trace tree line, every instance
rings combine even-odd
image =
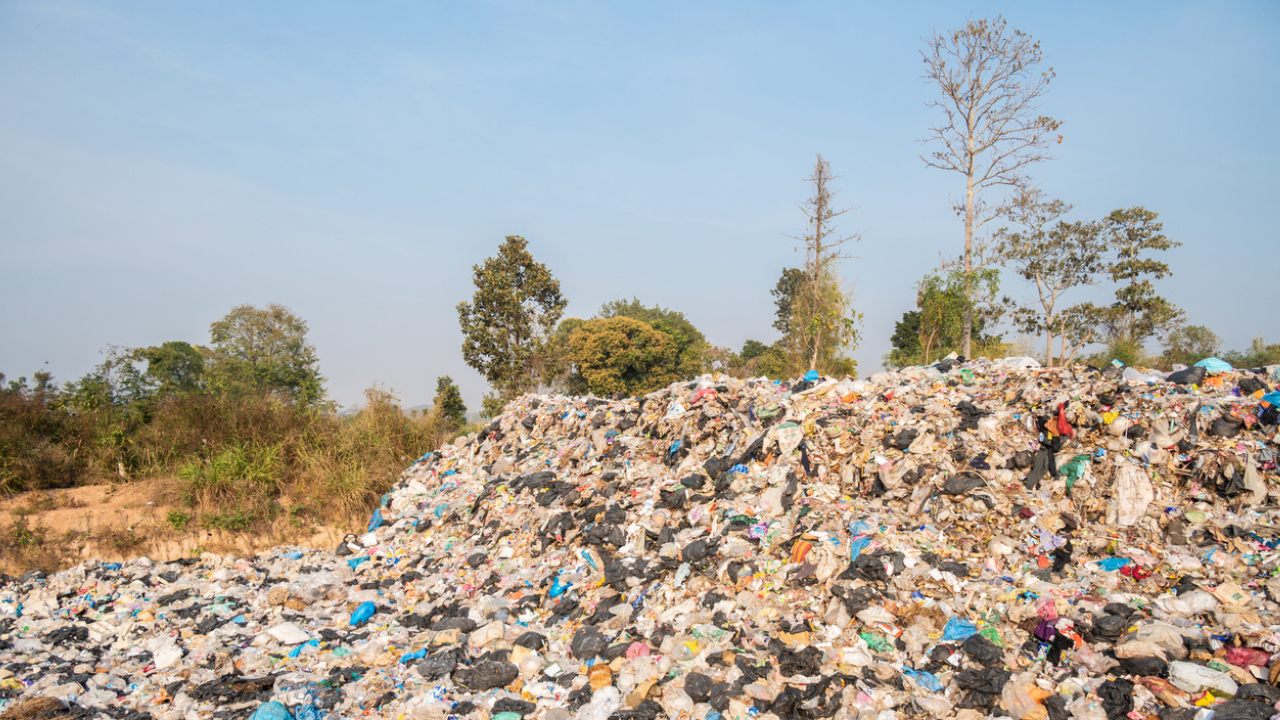
[[[1103,348],[1085,360],[1168,365],[1221,352],[1221,343],[1208,327],[1185,325],[1185,312],[1157,293],[1155,283],[1173,272],[1159,254],[1181,244],[1165,236],[1157,213],[1140,206],[1118,209],[1097,220],[1068,220],[1071,204],[1046,197],[1030,176],[1033,166],[1050,159],[1049,148],[1063,141],[1062,121],[1041,114],[1039,105],[1056,76],[1039,43],[999,17],[972,19],[956,30],[932,34],[921,53],[926,79],[937,92],[938,123],[928,130],[925,165],[962,176],[965,192],[951,205],[963,222],[963,245],[959,255],[945,259],[917,283],[917,304],[896,323],[886,367],[933,363],[945,356],[1003,355],[1020,348],[992,331],[1002,323],[1044,341],[1042,360],[1049,366],[1071,363],[1089,346]],[[810,370],[833,376],[857,374],[851,353],[859,344],[862,315],[839,278],[844,244],[861,238],[836,234],[834,221],[849,210],[835,207],[831,166],[819,155],[810,182],[813,194],[801,207],[807,222],[801,267],[784,268],[774,288],[776,343],[747,340],[739,352],[710,345],[680,312],[621,300],[606,304],[592,319],[560,319],[567,304],[551,271],[533,258],[523,237],[509,236],[497,255],[474,268],[475,298],[458,306],[465,361],[484,375],[492,387],[483,404],[490,416],[519,392],[535,389],[634,395],[707,370],[791,378]],[[1280,356],[1259,337],[1250,351],[1232,356],[1243,362],[1280,362]],[[1001,294],[1002,269],[1024,283],[1027,295]],[[1114,292],[1106,304],[1080,298],[1081,289],[1102,286]],[[1164,343],[1164,353],[1152,358],[1144,349],[1153,337]]]

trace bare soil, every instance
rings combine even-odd
[[[0,499],[0,571],[14,576],[35,568],[49,572],[94,559],[111,562],[145,556],[160,563],[209,551],[221,554],[246,555],[281,545],[323,548],[334,548],[349,528],[294,523],[283,517],[264,530],[238,532],[202,527],[195,520],[182,524],[181,515],[198,515],[178,502],[177,482],[169,478],[154,479],[16,494]]]

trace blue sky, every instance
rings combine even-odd
[[[474,409],[487,387],[462,361],[455,306],[473,293],[470,272],[510,234],[521,234],[560,280],[570,316],[589,317],[606,301],[624,297],[683,311],[714,343],[739,349],[746,338],[773,341],[771,289],[783,267],[801,262],[794,248],[815,153],[822,153],[839,176],[842,230],[863,235],[842,273],[866,319],[856,357],[865,373],[877,370],[896,322],[914,303],[913,283],[962,245],[962,224],[949,208],[964,179],[923,165],[920,141],[937,120],[919,54],[926,36],[996,12],[1040,41],[1057,74],[1042,111],[1063,121],[1064,142],[1032,174],[1048,194],[1075,204],[1074,218],[1098,218],[1117,208],[1141,205],[1160,213],[1167,235],[1184,245],[1165,255],[1175,273],[1158,290],[1238,349],[1260,334],[1280,341],[1270,277],[1280,259],[1275,230],[1280,150],[1280,6],[1270,2],[892,3],[472,3],[10,2],[0,9],[0,369],[11,378],[45,368],[65,382],[90,371],[108,345],[145,346],[169,340],[208,341],[208,325],[238,304],[284,303],[308,321],[332,397],[350,407],[374,381],[393,388],[409,405],[430,401],[437,376],[451,374]],[[1007,275],[1003,290],[1022,296],[1028,290]]]

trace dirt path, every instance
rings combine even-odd
[[[186,509],[176,502],[175,481],[167,478],[109,484],[17,494],[0,500],[0,571],[14,576],[35,568],[48,572],[69,567],[85,560],[121,561],[145,555],[159,563],[208,551],[224,554],[246,555],[278,545],[297,545],[309,547],[334,547],[348,529],[333,527],[296,527],[283,519],[265,532],[239,532],[193,527],[194,523],[182,522]]]

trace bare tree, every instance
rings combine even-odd
[[[808,232],[801,239],[805,244],[805,262],[797,291],[791,300],[786,325],[790,343],[809,370],[817,370],[820,362],[825,364],[850,342],[856,340],[855,317],[847,317],[848,296],[841,290],[837,270],[839,261],[850,257],[839,250],[846,242],[860,240],[859,235],[839,236],[835,234],[834,220],[848,212],[848,208],[837,210],[832,207],[833,190],[830,183],[839,177],[833,175],[828,162],[818,155],[813,174],[805,180],[813,185],[813,195],[800,206],[808,221]]]
[[[967,357],[971,349],[973,272],[992,262],[981,247],[975,252],[975,235],[982,226],[1000,214],[1003,205],[983,197],[984,191],[1002,186],[1016,188],[1024,184],[1026,166],[1048,158],[1046,149],[1061,122],[1037,114],[1039,98],[1045,94],[1054,75],[1052,67],[1040,73],[1035,70],[1044,57],[1039,44],[1021,31],[1009,29],[1004,18],[971,20],[961,29],[931,36],[922,54],[926,67],[925,77],[941,91],[941,98],[928,104],[943,111],[944,119],[925,140],[941,148],[920,157],[931,167],[961,173],[967,178],[964,202],[953,205],[964,218],[965,235],[964,254],[957,263],[964,272],[969,299],[963,331],[962,351]]]

